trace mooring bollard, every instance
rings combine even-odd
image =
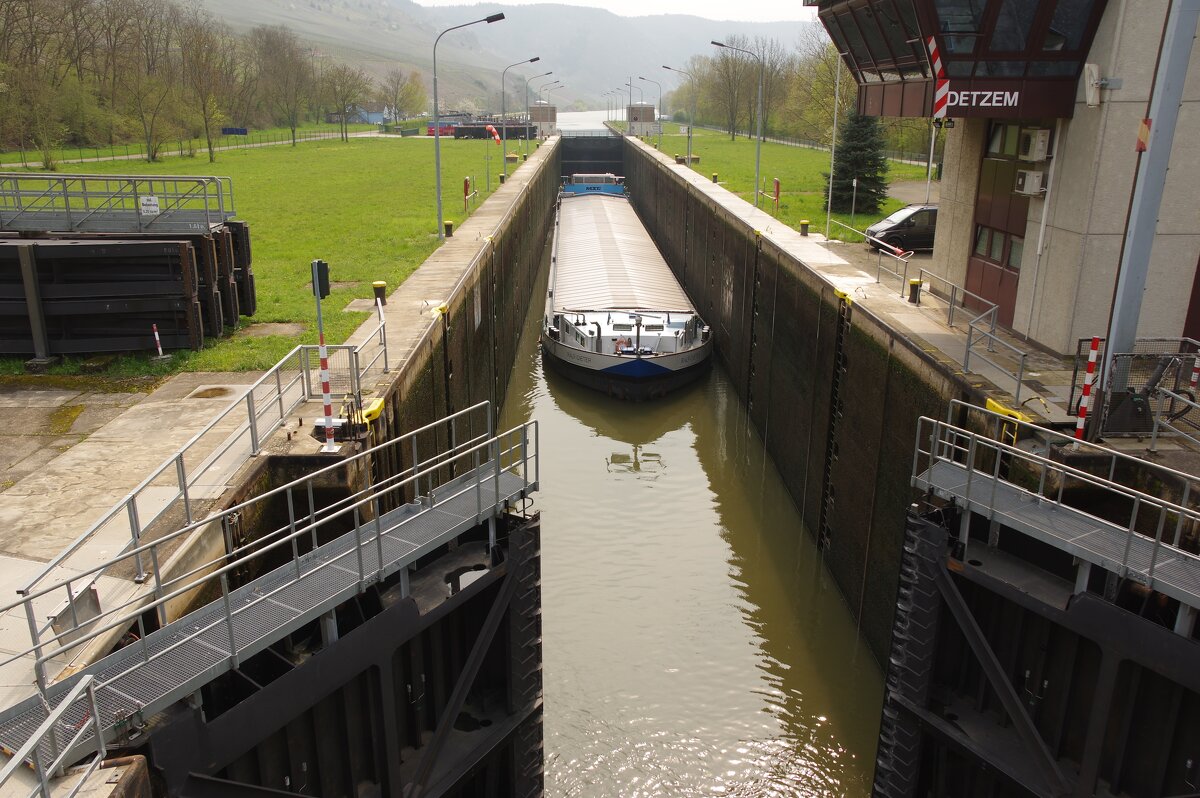
[[[374,298],[384,305],[387,305],[386,294],[386,281],[374,281],[373,284]]]
[[[802,219],[800,222],[800,232],[801,236],[808,236],[810,224],[810,221],[806,219]]]
[[[454,225],[453,221],[444,221],[444,233],[446,238],[452,237]]]
[[[498,175],[499,179],[499,182],[502,186],[506,181],[506,175],[502,173]]]
[[[908,302],[919,305],[920,299],[922,280],[918,278],[913,278],[909,280],[909,293]]]
[[[712,181],[714,184],[718,183],[718,174],[713,172],[712,177]]]

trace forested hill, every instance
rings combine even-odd
[[[550,4],[510,6],[502,3],[449,7],[425,7],[403,0],[204,0],[201,4],[236,30],[245,31],[262,24],[283,24],[316,47],[318,54],[357,63],[376,78],[395,66],[430,74],[433,42],[439,31],[501,10],[507,19],[493,25],[479,25],[446,35],[438,47],[439,87],[445,105],[494,103],[499,90],[499,72],[508,64],[539,55],[542,61],[527,68],[516,67],[509,72],[511,94],[515,75],[535,75],[551,70],[566,88],[554,96],[563,106],[579,100],[599,108],[599,94],[626,82],[631,76],[650,93],[645,99],[652,100],[657,89],[636,80],[639,75],[661,82],[665,93],[677,84],[676,76],[661,69],[663,64],[684,68],[693,55],[712,55],[710,41],[735,35],[776,39],[787,51],[795,48],[803,32],[816,22],[749,23],[715,21],[687,15],[620,17],[602,9]]]

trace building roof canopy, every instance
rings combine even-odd
[[[809,0],[859,85],[859,112],[881,115],[931,116],[935,80],[942,77],[951,81],[951,116],[1070,116],[1076,83],[1107,0]],[[975,106],[953,102],[964,96],[980,99],[986,92],[1011,101],[1001,113],[994,106]],[[928,48],[931,37],[945,72],[935,76]]]

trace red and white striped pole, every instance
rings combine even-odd
[[[163,358],[164,356],[158,329],[156,323],[152,323],[152,329],[157,352],[157,358]]]
[[[338,447],[335,442],[335,434],[333,424],[332,404],[329,377],[328,354],[323,332],[323,324],[321,310],[321,302],[323,285],[319,274],[324,263],[319,260],[313,260],[312,265],[313,290],[316,298],[317,321],[319,342],[320,378],[321,379],[325,419],[325,442],[321,449],[322,452],[338,452]]]
[[[1075,439],[1083,440],[1090,396],[1094,379],[1098,350],[1100,341],[1099,337],[1093,337],[1091,341],[1087,369],[1077,416],[1077,422],[1075,432]]]

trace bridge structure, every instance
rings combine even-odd
[[[338,640],[337,607],[386,586],[400,602],[409,597],[409,574],[422,560],[454,548],[470,530],[482,536],[491,568],[504,558],[497,525],[535,491],[539,485],[538,428],[535,421],[496,434],[490,402],[483,402],[315,471],[62,579],[46,582],[0,610],[4,614],[22,613],[28,620],[30,645],[0,661],[0,666],[32,658],[37,693],[0,712],[0,746],[25,758],[47,797],[49,781],[67,765],[92,757],[94,766],[113,745],[153,735],[157,717],[179,702],[202,703],[203,688],[307,625],[317,624],[326,646]],[[200,530],[225,537],[223,554],[168,576],[159,566],[181,539]],[[121,641],[116,651],[70,676],[56,671],[86,646],[115,633]],[[95,601],[95,584],[142,572],[141,588],[126,595],[106,594],[107,603]],[[246,540],[236,533],[250,519],[279,518],[284,522]],[[59,603],[68,608],[53,629],[38,624],[45,607]],[[344,496],[322,503],[330,484],[351,485]],[[185,604],[198,608],[168,622],[169,609]],[[380,464],[404,461],[409,465],[384,477]]]

